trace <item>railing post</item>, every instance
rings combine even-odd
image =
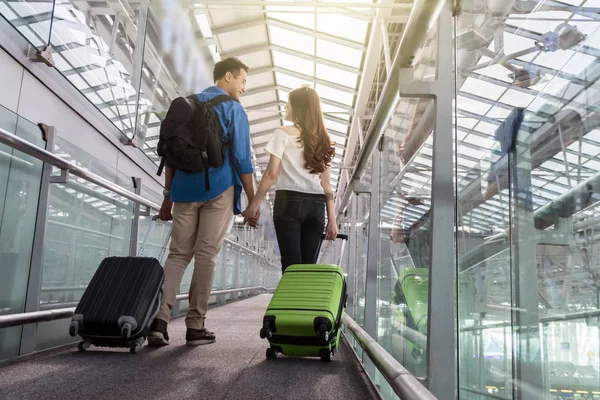
[[[217,257],[217,285],[218,289],[226,289],[227,283],[227,262],[226,258],[228,246],[225,243]],[[217,295],[217,301],[220,305],[226,303],[227,295]]]
[[[371,177],[371,182],[369,192],[370,196],[367,261],[366,276],[365,299],[365,314],[364,318],[365,324],[365,330],[370,336],[376,340],[378,335],[377,326],[377,290],[378,284],[379,234],[379,198],[378,194],[379,188],[379,167],[381,152],[375,151],[372,158]]]
[[[42,172],[35,229],[32,252],[25,307],[25,312],[39,311],[44,264],[45,252],[45,237],[47,228],[48,210],[52,179],[52,165],[44,162]],[[23,355],[35,352],[37,337],[37,324],[23,326],[20,345],[19,355]],[[55,136],[55,128],[51,126],[47,126],[43,124],[39,124],[43,138],[46,143],[46,150],[53,153]]]
[[[348,249],[348,274],[347,279],[348,297],[346,311],[351,318],[356,319],[355,314],[355,303],[357,286],[356,281],[357,255],[357,234],[356,230],[357,218],[357,201],[352,201],[351,204],[350,227]]]
[[[517,400],[536,398],[540,393],[545,393],[541,354],[544,348],[540,332],[539,303],[537,289],[538,285],[537,252],[537,244],[534,239],[539,233],[534,224],[534,211],[531,155],[530,146],[531,136],[520,133],[516,140],[515,147],[509,155],[510,199],[510,224],[512,295],[511,304],[513,362],[513,397]],[[555,230],[560,230],[560,226],[555,226]],[[572,236],[573,228],[568,229]]]
[[[130,237],[129,256],[136,256],[138,252],[139,223],[141,213],[140,212],[140,204],[134,202],[133,207],[133,216],[132,220]],[[136,177],[132,177],[134,189],[136,195],[141,195],[142,189],[142,178]]]
[[[240,286],[240,252],[239,248],[236,248],[235,253],[235,262],[233,280],[232,284],[232,288],[239,288]],[[238,292],[234,294],[233,295],[233,299],[239,299],[239,292]]]
[[[456,323],[455,280],[456,276],[454,226],[455,193],[454,189],[453,140],[453,132],[452,107],[454,95],[454,74],[452,66],[454,57],[452,1],[446,0],[437,22],[437,38],[436,81],[431,83],[419,82],[402,85],[405,77],[400,76],[400,95],[404,97],[430,98],[434,99],[436,108],[432,159],[431,256],[429,276],[428,332],[427,337],[427,384],[430,391],[440,399],[456,398],[456,339],[455,331]],[[408,68],[400,74],[412,74],[412,68]]]

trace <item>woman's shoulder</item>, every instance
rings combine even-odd
[[[292,125],[285,125],[278,128],[277,129],[285,133],[290,136],[300,136],[301,133],[299,129],[296,127]]]

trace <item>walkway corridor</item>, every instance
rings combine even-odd
[[[277,360],[265,360],[267,342],[259,338],[262,317],[271,295],[260,295],[246,300],[211,309],[208,315],[208,327],[217,334],[217,344],[195,347],[185,346],[185,329],[183,317],[173,320],[170,325],[171,345],[155,350],[146,346],[135,356],[126,349],[109,349],[93,347],[81,354],[76,347],[0,368],[0,399],[62,399],[218,399],[222,400],[265,399],[328,399],[361,400],[377,398],[349,347],[345,343],[332,363],[324,363],[317,359],[295,359],[282,356]]]

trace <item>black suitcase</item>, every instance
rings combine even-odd
[[[144,246],[155,223],[154,218],[140,251],[140,256],[136,257],[113,256],[104,259],[95,273],[77,306],[70,325],[69,332],[71,336],[80,335],[83,340],[79,345],[79,350],[84,351],[92,345],[103,347],[129,347],[132,353],[137,353],[147,338],[151,324],[159,311],[164,283],[164,271],[158,259],[151,257],[142,257]],[[164,247],[159,258],[161,260],[164,253]]]

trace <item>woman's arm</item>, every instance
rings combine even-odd
[[[325,236],[325,240],[335,240],[337,235],[337,229],[335,209],[335,202],[333,192],[331,187],[330,174],[330,168],[328,167],[321,175],[321,185],[323,188],[325,193],[328,222]]]
[[[261,181],[257,192],[253,199],[248,206],[245,212],[248,212],[249,215],[245,215],[246,218],[250,218],[254,217],[257,211],[259,210],[260,204],[275,181],[276,181],[281,161],[280,159],[272,155],[271,154],[267,168],[263,177]]]

